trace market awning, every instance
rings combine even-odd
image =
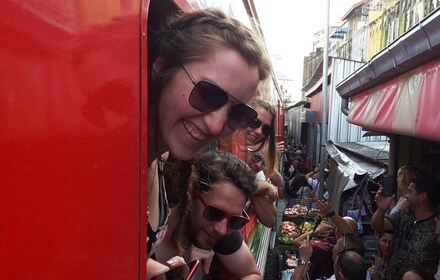
[[[351,99],[351,106],[348,119],[349,122],[371,130],[404,135],[436,141],[440,141],[440,115],[437,110],[440,109],[440,100],[437,93],[440,83],[439,71],[440,63],[440,34],[437,29],[440,24],[440,9],[436,9],[376,55],[346,79],[337,85],[336,89],[341,97],[345,100]],[[343,107],[342,112],[348,111],[347,107]],[[343,102],[344,106],[349,102]]]
[[[337,148],[331,140],[326,143],[326,149],[329,155],[338,166],[331,166],[327,184],[327,188],[333,205],[335,208],[339,204],[342,192],[349,190],[359,185],[361,183],[355,179],[359,176],[369,175],[371,179],[375,178],[386,172],[386,168],[378,164],[374,164],[357,157],[348,156]]]
[[[348,121],[366,128],[394,134],[400,134],[415,137],[429,139],[436,141],[440,141],[440,96],[437,91],[440,87],[440,58],[433,61],[404,74],[384,84],[363,92],[352,97]]]

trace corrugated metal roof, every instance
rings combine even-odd
[[[380,141],[376,142],[359,142],[339,143],[335,143],[335,146],[347,153],[355,154],[358,157],[363,158],[370,161],[374,163],[381,164],[388,166],[389,156],[389,145],[388,141]]]

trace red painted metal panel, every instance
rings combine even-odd
[[[317,122],[320,123],[322,122],[322,91],[321,91],[317,93],[310,98],[310,109],[317,112]]]
[[[179,9],[186,12],[192,10],[200,8],[197,0],[171,0]]]
[[[2,279],[139,279],[144,272],[145,261],[140,259],[140,246],[145,244],[145,237],[140,238],[140,218],[144,222],[145,199],[139,200],[141,181],[140,170],[145,168],[140,156],[140,144],[146,145],[145,137],[141,141],[140,132],[146,132],[146,120],[140,119],[140,70],[146,66],[140,63],[140,1],[86,1],[11,1],[2,1],[0,13],[0,147],[0,258]]]
[[[310,103],[310,109],[317,112],[317,121],[318,123],[322,123],[322,111],[323,113],[322,104],[322,90],[311,96]],[[326,119],[328,120],[330,102],[328,102],[330,99],[330,86],[328,86],[327,91],[327,96],[326,111],[327,117]]]

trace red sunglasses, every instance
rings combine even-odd
[[[189,99],[190,104],[196,109],[204,113],[208,113],[213,112],[219,109],[227,103],[229,99],[233,99],[235,103],[230,109],[228,113],[227,126],[233,130],[238,130],[250,127],[254,128],[258,113],[253,109],[217,86],[207,81],[203,81],[195,82],[184,66],[181,63],[180,65],[191,81],[194,86],[190,94]]]
[[[195,195],[200,201],[204,206],[203,216],[207,221],[214,222],[219,222],[226,218],[228,221],[228,227],[234,230],[238,230],[242,228],[249,221],[249,217],[245,210],[243,210],[243,216],[236,215],[232,215],[206,202],[203,198],[200,193],[195,193]]]

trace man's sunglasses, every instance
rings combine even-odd
[[[271,129],[272,131],[272,127],[271,125],[263,124],[257,117],[254,121],[254,123],[249,126],[253,129],[256,129],[260,127],[262,127],[261,129],[262,131],[262,133],[266,138],[269,134],[270,136]]]
[[[228,226],[230,229],[237,230],[241,229],[249,220],[248,214],[243,210],[243,216],[236,215],[232,215],[206,202],[203,198],[200,193],[195,193],[195,195],[205,207],[203,212],[203,216],[207,221],[214,222],[219,222],[226,218],[228,221]]]
[[[208,113],[216,111],[226,104],[230,98],[234,100],[235,104],[230,109],[228,113],[227,126],[233,130],[238,130],[250,127],[254,128],[256,124],[255,121],[258,115],[256,111],[236,98],[212,83],[205,81],[196,82],[181,63],[180,65],[191,81],[194,86],[190,94],[189,99],[190,104],[196,109],[204,113]]]

